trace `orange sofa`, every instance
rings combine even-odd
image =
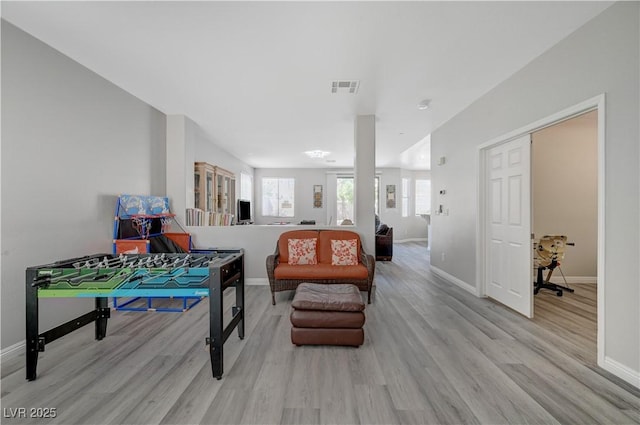
[[[367,291],[368,297],[368,303],[371,303],[371,293],[375,268],[375,257],[364,252],[360,237],[356,232],[345,230],[293,230],[281,234],[276,245],[275,253],[266,257],[266,265],[272,296],[272,304],[275,305],[275,292],[290,290],[295,290],[300,283],[305,282],[328,284],[349,283],[355,285],[362,291]],[[316,254],[317,264],[290,264],[288,246],[290,239],[316,239]],[[358,263],[354,265],[332,265],[332,240],[353,240],[357,240],[357,253]]]

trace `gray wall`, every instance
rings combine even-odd
[[[165,116],[106,80],[8,23],[2,20],[2,164],[1,175],[2,220],[1,224],[2,266],[0,287],[2,312],[2,336],[1,345],[3,349],[24,340],[24,275],[26,267],[92,253],[111,252],[113,221],[116,197],[121,193],[165,195]],[[93,305],[89,300],[41,300],[41,329],[45,330],[87,311]]]
[[[415,198],[415,183],[416,179],[430,179],[430,171],[415,171],[396,168],[383,168],[378,170],[380,179],[380,212],[379,216],[381,221],[394,229],[394,242],[406,240],[419,239],[427,239],[427,221],[423,218],[414,214],[415,210],[414,200]],[[410,178],[409,211],[409,217],[402,217],[402,178]],[[396,185],[396,208],[386,208],[386,185]]]
[[[605,146],[605,269],[604,283],[606,318],[605,356],[632,373],[639,374],[640,368],[639,258],[640,213],[639,145],[639,36],[640,4],[636,2],[621,2],[615,4],[485,95],[432,134],[432,158],[447,156],[446,165],[432,167],[433,192],[446,187],[450,216],[433,216],[432,265],[469,284],[475,286],[476,257],[477,151],[478,145],[601,94],[606,93]],[[446,261],[441,261],[441,252],[447,252]]]
[[[166,143],[168,155],[166,176],[167,182],[167,194],[169,198],[178,223],[184,227],[185,223],[185,208],[194,208],[194,162],[206,162],[214,166],[218,166],[231,172],[235,175],[235,187],[236,199],[240,196],[241,171],[253,177],[253,168],[239,159],[228,153],[215,144],[203,131],[201,127],[191,119],[183,115],[167,115]],[[171,225],[174,231],[183,231],[177,226]]]
[[[283,219],[271,217],[262,217],[260,213],[262,192],[261,187],[261,179],[267,177],[284,177],[295,178],[296,183],[295,192],[295,217],[284,220],[297,223],[304,219],[316,220],[317,224],[327,224],[332,217],[331,224],[336,225],[336,214],[335,191],[335,176],[342,174],[348,175],[353,174],[353,170],[341,169],[309,168],[305,169],[295,168],[288,169],[255,169],[254,180],[254,208],[255,216],[254,220],[256,224],[268,224],[275,221],[282,221]],[[402,217],[401,202],[401,181],[403,177],[410,178],[413,187],[417,178],[429,179],[431,174],[427,171],[413,171],[396,168],[384,168],[375,171],[380,180],[380,221],[394,228],[394,240],[423,239],[427,238],[427,222],[421,217],[413,215],[413,193],[411,197],[411,214],[407,217]],[[395,184],[398,198],[396,208],[391,209],[386,208],[385,197],[385,189],[388,184]],[[313,208],[312,196],[313,185],[323,185],[323,208]]]
[[[318,225],[325,225],[328,221],[328,216],[333,215],[332,224],[336,224],[335,212],[329,212],[327,199],[330,189],[327,184],[327,169],[319,168],[292,168],[290,169],[255,169],[254,178],[254,200],[253,204],[254,216],[253,221],[257,224],[267,224],[279,221],[289,221],[293,224],[299,223],[302,220],[315,220]],[[266,217],[262,216],[262,178],[295,178],[294,209],[295,217],[287,218]],[[313,208],[313,185],[323,185],[323,201],[322,208]]]
[[[204,133],[200,126],[188,119],[188,124],[191,128],[191,136],[194,142],[195,148],[195,153],[194,162],[206,162],[212,165],[218,166],[235,174],[236,182],[236,196],[240,197],[240,174],[243,172],[250,175],[254,175],[254,169],[246,163],[222,149],[212,141],[208,135]]]

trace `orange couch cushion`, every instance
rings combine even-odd
[[[278,240],[279,262],[282,263],[289,263],[288,244],[288,239],[299,239],[318,238],[318,230],[293,230],[281,234]]]
[[[290,265],[282,262],[274,269],[274,277],[277,279],[287,279],[302,280],[307,279],[311,280],[316,279],[356,279],[358,280],[367,279],[368,275],[367,269],[362,263],[352,266],[333,266],[330,264],[300,265]]]
[[[331,265],[332,261],[332,253],[331,240],[344,240],[357,239],[357,254],[358,262],[360,262],[361,248],[361,244],[359,235],[356,232],[344,230],[326,230],[319,232],[318,251],[318,263]],[[342,268],[345,266],[333,266],[336,267]]]

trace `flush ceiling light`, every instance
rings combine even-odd
[[[420,110],[425,110],[429,108],[431,101],[430,99],[423,99],[417,106],[417,108]]]
[[[321,159],[329,155],[331,152],[319,150],[314,150],[310,151],[303,152],[311,158],[316,159]]]

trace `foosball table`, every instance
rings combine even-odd
[[[244,338],[244,261],[242,249],[214,250],[196,254],[98,254],[60,261],[50,264],[26,268],[26,378],[31,381],[36,379],[38,353],[45,350],[45,345],[91,322],[95,322],[95,339],[101,340],[106,336],[107,322],[110,317],[108,297],[209,297],[209,336],[205,339],[210,355],[213,378],[221,379],[223,372],[223,345],[236,327],[240,339]],[[39,300],[43,298],[95,298],[95,309],[83,315],[39,334]],[[235,287],[235,305],[231,307],[232,317],[227,326],[223,327],[223,291],[231,287]]]

